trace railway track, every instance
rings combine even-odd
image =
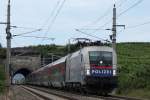
[[[130,97],[121,96],[111,95],[106,96],[108,97],[102,96],[94,96],[98,98],[99,97],[100,99],[100,97],[104,99],[105,100],[143,100],[141,99]]]
[[[71,98],[67,98],[62,96],[54,95],[50,93],[43,91],[42,91],[38,89],[33,88],[25,86],[20,86],[23,88],[27,91],[31,93],[32,95],[37,97],[38,98],[40,99],[38,100],[71,100]]]
[[[104,96],[91,95],[91,94],[86,95],[78,93],[74,93],[66,91],[60,90],[50,89],[41,87],[29,86],[22,86],[22,87],[27,89],[28,88],[33,89],[46,93],[48,96],[48,94],[61,98],[61,99],[56,99],[55,97],[53,99],[49,99],[45,98],[45,100],[59,100],[63,99],[61,100],[143,100],[141,99],[133,98],[120,96],[116,96],[112,95]],[[40,94],[39,94],[37,95],[44,96]],[[29,91],[32,92],[32,90]],[[51,97],[50,95],[49,98]]]

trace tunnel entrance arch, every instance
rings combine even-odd
[[[24,83],[26,78],[32,71],[26,68],[20,68],[22,69],[18,69],[17,71],[13,73],[12,78],[12,84],[23,84]]]
[[[13,77],[17,74],[21,74],[25,77],[31,73],[32,71],[26,68],[20,68],[22,69],[18,69],[13,75]]]

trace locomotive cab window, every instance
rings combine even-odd
[[[112,66],[112,52],[100,51],[90,51],[89,54],[90,65],[103,66]]]

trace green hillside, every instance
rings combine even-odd
[[[150,43],[119,43],[121,44],[117,44],[118,61],[119,71],[119,84],[118,93],[123,94],[134,96],[145,97],[150,98]],[[137,95],[138,94],[140,95]]]

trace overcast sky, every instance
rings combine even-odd
[[[12,28],[11,30],[12,34],[21,34],[21,33],[33,31],[37,29],[42,29],[42,31],[30,33],[23,36],[32,36],[45,37],[55,38],[55,41],[50,40],[46,40],[35,38],[19,37],[13,37],[12,42],[12,47],[25,46],[31,45],[46,44],[53,44],[51,43],[60,44],[66,44],[69,38],[84,37],[89,38],[93,40],[98,40],[90,36],[84,35],[74,30],[77,28],[96,29],[98,28],[103,29],[112,28],[112,11],[114,0],[66,0],[63,6],[59,11],[59,7],[60,7],[64,0],[11,0],[11,26],[23,27],[25,28]],[[126,25],[127,29],[118,28],[117,39],[118,42],[150,42],[150,24],[146,24],[141,26],[132,28],[127,28],[132,26],[150,22],[150,12],[149,14],[150,6],[150,0],[116,0],[117,14],[118,18],[117,19],[117,24],[121,24]],[[105,39],[109,39],[109,35],[111,34],[111,31],[99,30],[93,33],[94,30],[81,30],[95,36]],[[5,22],[7,13],[6,14],[7,8],[6,10],[7,4],[7,0],[0,0],[0,22]],[[0,25],[0,42],[4,46],[6,46],[5,30],[6,26],[4,25]],[[119,14],[138,2],[139,1],[143,1],[131,9],[119,16]],[[55,21],[52,21],[56,15],[57,11],[59,12],[57,16]],[[107,21],[109,23],[104,25]],[[96,20],[100,18],[100,20]]]

